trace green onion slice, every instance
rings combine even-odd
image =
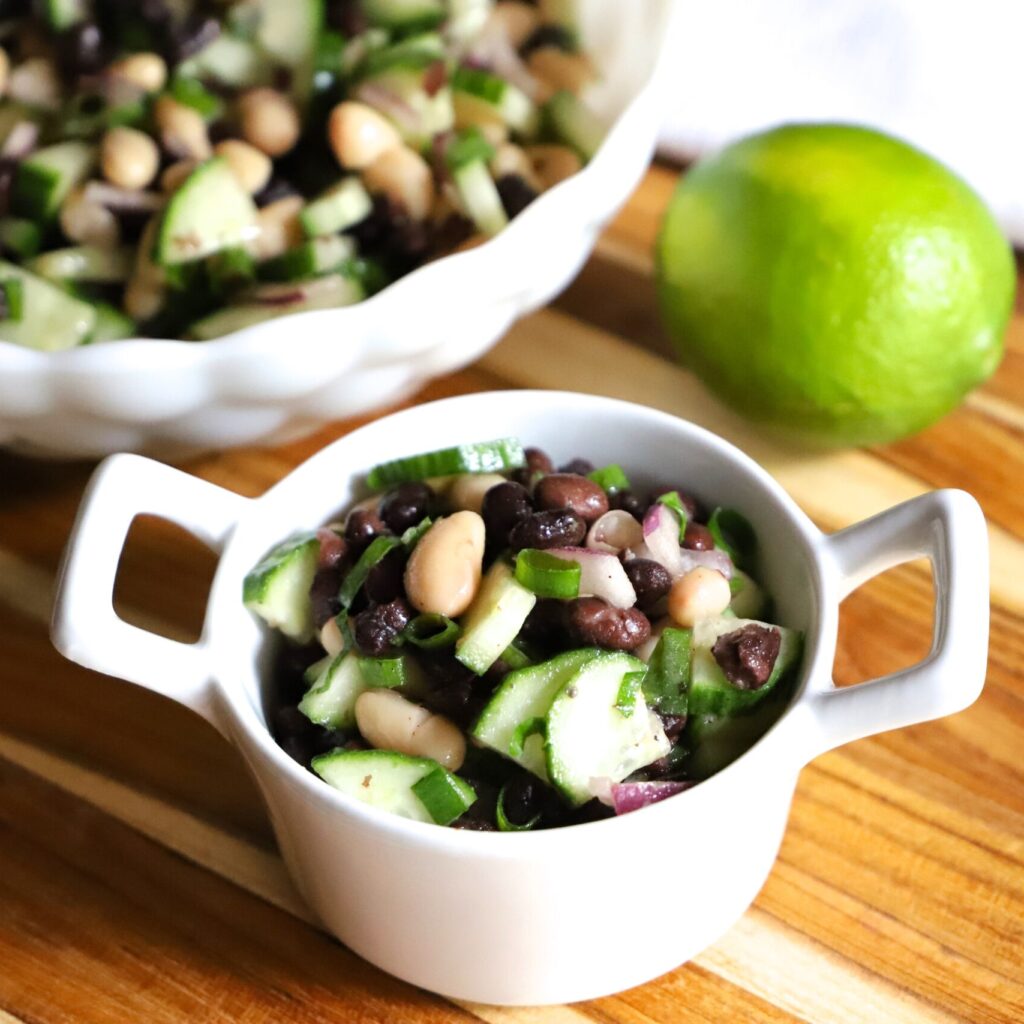
[[[485,442],[473,443],[392,460],[375,466],[368,475],[368,485],[376,492],[400,483],[421,480],[436,476],[443,476],[466,473],[499,473],[525,465],[526,459],[522,444],[513,437]]]
[[[532,665],[534,662],[530,654],[518,643],[514,640],[503,652],[500,656],[500,660],[504,662],[510,670],[514,670]]]
[[[631,717],[635,709],[637,698],[641,690],[644,679],[647,671],[637,671],[629,672],[624,675],[619,689],[614,707],[626,718]]]
[[[515,831],[527,831],[533,829],[542,817],[538,814],[524,824],[516,824],[510,821],[504,809],[504,798],[508,783],[501,787],[498,796],[496,806],[496,822],[500,831],[506,832]]]
[[[535,734],[544,735],[546,731],[546,720],[542,717],[532,717],[520,723],[516,729],[509,744],[509,756],[516,758],[522,756],[525,742],[530,736]]]
[[[453,645],[460,633],[460,627],[451,619],[441,614],[430,613],[419,615],[410,621],[403,632],[404,639],[415,646],[424,649],[437,649]]]
[[[515,575],[518,582],[539,596],[563,599],[570,599],[578,597],[581,573],[581,567],[577,562],[564,560],[539,549],[523,549],[517,554],[515,566]]]
[[[374,538],[345,577],[339,591],[339,600],[343,609],[347,609],[352,603],[365,582],[370,570],[380,562],[385,556],[402,543],[399,538],[392,536],[379,536]]]
[[[392,689],[403,686],[407,680],[407,672],[405,658],[401,655],[382,657],[359,657],[358,662],[361,675],[365,684],[371,688],[381,688]]]
[[[630,482],[620,465],[614,463],[597,469],[588,474],[588,478],[596,483],[610,495],[632,488]]]
[[[432,521],[430,517],[426,517],[414,526],[410,527],[404,531],[401,537],[401,543],[410,551],[414,548],[419,541],[432,525]]]
[[[716,547],[726,552],[737,567],[744,567],[749,565],[756,553],[757,543],[755,531],[747,518],[736,510],[719,506],[714,511],[708,521],[708,528],[712,535]]]
[[[6,310],[3,318],[12,321],[20,321],[23,316],[23,285],[21,280],[11,279],[2,283]]]
[[[656,499],[658,503],[662,504],[674,511],[679,519],[679,538],[681,544],[685,539],[685,534],[689,519],[688,512],[677,491],[670,491],[661,495]]]
[[[435,822],[440,825],[447,825],[459,818],[477,799],[476,791],[466,782],[439,766],[412,785],[411,789]]]
[[[646,701],[653,708],[664,714],[684,716],[687,712],[687,695],[692,673],[691,657],[692,643],[692,631],[688,629],[665,628],[649,662],[642,686]]]

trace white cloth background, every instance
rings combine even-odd
[[[679,7],[673,51],[674,100],[661,144],[668,155],[691,158],[751,131],[792,120],[839,120],[870,124],[907,139],[950,165],[981,193],[1014,243],[1024,247],[1024,0],[677,0]]]

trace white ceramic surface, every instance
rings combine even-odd
[[[129,450],[167,457],[255,442],[277,442],[307,433],[328,420],[361,414],[407,396],[432,377],[470,363],[494,343],[517,318],[545,304],[568,284],[588,257],[599,232],[637,185],[651,157],[662,113],[659,67],[674,5],[671,0],[581,0],[583,35],[604,77],[587,99],[612,127],[599,153],[582,172],[540,197],[503,232],[480,248],[428,264],[358,306],[297,314],[251,327],[207,343],[137,340],[46,354],[0,342],[0,444],[36,455],[93,456]]]
[[[809,759],[843,742],[959,711],[974,701],[984,682],[988,631],[987,538],[982,511],[968,494],[953,490],[930,493],[834,535],[822,535],[769,476],[740,451],[697,426],[636,405],[580,394],[523,391],[478,394],[420,406],[375,422],[325,448],[259,499],[246,499],[137,455],[114,455],[97,470],[80,510],[62,569],[53,627],[55,645],[82,665],[139,683],[182,702],[208,719],[241,751],[264,796],[285,860],[300,889],[328,928],[369,961],[419,986],[458,998],[502,1004],[556,1003],[595,997],[639,984],[688,960],[721,935],[754,899],[776,858],[798,772]],[[737,507],[751,519],[759,535],[765,585],[776,600],[778,622],[806,631],[806,651],[793,703],[773,729],[733,765],[688,792],[620,818],[543,832],[510,834],[462,832],[400,819],[346,798],[297,765],[275,744],[266,727],[261,678],[268,652],[265,632],[240,601],[243,575],[269,548],[296,529],[317,526],[360,495],[358,480],[375,461],[465,441],[511,435],[546,448],[557,462],[578,455],[622,463],[638,486],[675,482],[706,501]],[[130,522],[140,512],[160,515],[191,530],[220,555],[200,642],[181,645],[126,624],[114,615],[111,599],[116,568]],[[934,644],[923,663],[889,677],[838,690],[831,683],[839,601],[854,588],[887,568],[922,554],[932,559],[936,597]],[[666,870],[680,882],[675,897]]]

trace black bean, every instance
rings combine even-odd
[[[280,746],[296,761],[308,767],[310,760],[315,756],[329,751],[345,744],[346,739],[343,734],[314,725],[297,707],[287,706],[276,709],[272,718],[274,736]]]
[[[541,473],[546,474],[554,472],[554,465],[549,455],[541,449],[536,447],[527,447],[524,452],[526,463],[526,468],[535,473]]]
[[[687,715],[675,715],[662,714],[660,715],[665,735],[673,745],[681,736],[687,721]]]
[[[364,593],[371,602],[382,605],[404,595],[403,577],[406,561],[406,552],[400,547],[392,550],[370,569],[364,584]]]
[[[528,641],[545,645],[552,644],[564,630],[564,619],[565,603],[561,600],[549,598],[539,598],[525,620],[521,630],[521,636]]]
[[[361,553],[375,537],[385,534],[389,532],[386,526],[376,510],[365,508],[357,508],[350,513],[346,521],[345,530],[345,538],[355,556]]]
[[[651,630],[650,623],[646,616],[635,608],[622,609],[614,607],[597,597],[582,597],[569,602],[566,609],[566,623],[568,631],[573,640],[582,645],[595,645],[615,650],[632,650],[649,638]]]
[[[544,549],[579,545],[586,534],[586,524],[582,517],[575,512],[563,509],[536,512],[521,520],[513,527],[509,534],[509,545],[516,551],[526,548],[535,548]]]
[[[489,542],[501,548],[507,544],[510,531],[516,524],[530,516],[533,510],[531,498],[525,487],[513,481],[507,481],[490,488],[484,495],[481,511]]]
[[[72,77],[94,73],[104,66],[106,60],[104,38],[100,26],[92,21],[83,21],[61,33],[57,40],[56,53],[59,65],[66,76]]]
[[[343,576],[340,566],[317,568],[310,590],[310,599],[314,624],[318,630],[330,619],[336,617],[340,610],[339,592]]]
[[[575,52],[577,48],[576,39],[572,32],[562,25],[548,23],[541,25],[527,38],[520,48],[520,55],[525,58],[534,51],[546,47],[553,47],[569,53]]]
[[[560,473],[572,473],[584,476],[594,471],[595,467],[593,463],[588,460],[581,458],[574,458],[564,465],[558,468]]]
[[[642,502],[631,490],[621,490],[610,496],[609,502],[611,509],[618,509],[626,511],[636,519],[641,522],[647,507]]]
[[[379,507],[379,514],[388,527],[396,534],[401,534],[407,529],[418,524],[427,515],[435,493],[427,484],[420,482],[406,482],[384,495]]]
[[[714,549],[714,539],[709,529],[704,525],[694,522],[688,522],[686,529],[682,546],[687,549],[702,551]]]
[[[712,654],[728,680],[742,690],[754,690],[763,687],[770,677],[779,653],[781,642],[781,634],[777,628],[752,623],[730,633],[719,637],[712,648]]]
[[[565,473],[555,473],[544,476],[537,484],[534,491],[534,499],[538,508],[546,510],[567,509],[576,513],[588,524],[593,522],[609,510],[609,502],[605,491],[597,484],[584,476]]]
[[[377,657],[390,653],[398,634],[405,628],[412,616],[411,608],[403,599],[399,598],[385,604],[377,605],[355,616],[353,633],[356,643],[362,653]]]
[[[515,217],[530,205],[538,196],[537,192],[521,175],[510,173],[501,176],[496,183],[497,190],[506,214],[510,219]]]
[[[668,571],[659,563],[650,559],[636,558],[624,562],[624,569],[637,595],[636,606],[645,612],[649,610],[671,590],[672,578]]]
[[[369,27],[368,19],[362,9],[360,0],[328,0],[326,8],[326,19],[329,25],[338,31],[347,39],[352,39],[363,34]]]

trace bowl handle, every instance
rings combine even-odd
[[[67,544],[59,573],[51,630],[52,643],[66,657],[90,669],[135,682],[184,704],[216,724],[203,638],[195,645],[174,641],[125,622],[113,610],[113,588],[129,527],[138,514],[153,514],[183,526],[218,553],[239,519],[248,499],[160,463],[131,454],[118,454],[104,460],[90,479]]]
[[[933,642],[929,654],[917,665],[869,682],[814,693],[802,703],[810,718],[810,757],[856,739],[955,713],[975,702],[983,687],[987,658],[989,618],[987,528],[981,509],[974,498],[961,490],[941,490],[920,496],[825,538],[825,553],[839,577],[842,598],[879,573],[916,557],[927,556],[931,559],[935,596]]]

